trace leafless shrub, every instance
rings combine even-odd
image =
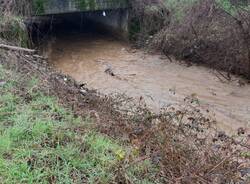
[[[168,17],[169,13],[165,6],[163,4],[161,0],[133,0],[135,1],[130,1],[131,5],[130,18],[130,37],[132,40],[136,40],[138,45],[140,46],[144,45],[149,36],[151,36],[158,32],[161,29],[168,24]]]
[[[32,0],[1,0],[0,3],[0,9],[2,14],[6,14],[19,15],[23,15],[25,16],[30,15],[31,12]]]
[[[146,159],[157,165],[160,168],[158,177],[154,179],[160,183],[199,183],[203,184],[212,183],[220,184],[225,183],[236,183],[241,180],[245,180],[241,176],[240,172],[243,168],[241,164],[249,162],[240,159],[241,148],[237,148],[237,144],[230,137],[223,133],[217,133],[217,130],[212,129],[214,122],[202,114],[198,107],[186,104],[183,108],[170,106],[159,115],[152,113],[145,107],[141,107],[128,116],[126,115],[127,122],[122,121],[106,124],[97,124],[98,127],[101,131],[113,136],[120,137],[120,136],[127,137],[132,144],[137,147],[141,156],[136,162],[141,162]],[[125,168],[132,167],[135,162],[129,163],[121,163],[122,171],[118,174],[123,176],[126,172]]]
[[[171,26],[164,28],[156,37],[154,43],[154,48],[156,45],[166,54],[171,54],[176,56],[179,58],[188,60],[193,62],[206,64],[214,68],[227,71],[228,73],[232,73],[242,75],[249,77],[250,73],[250,61],[249,57],[250,39],[250,29],[249,25],[250,16],[250,12],[239,7],[233,9],[236,11],[232,13],[219,6],[215,0],[206,0],[204,1],[200,1],[190,8],[184,20],[179,24],[171,23]]]

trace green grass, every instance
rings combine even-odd
[[[230,14],[234,16],[236,16],[238,11],[238,10],[242,10],[244,9],[245,11],[249,11],[250,13],[250,4],[245,1],[240,1],[235,4],[234,4],[229,0],[216,0],[217,5],[223,9]]]
[[[133,148],[91,129],[91,120],[74,117],[72,112],[60,106],[55,97],[46,96],[37,89],[38,79],[33,78],[26,82],[20,81],[21,77],[11,71],[4,69],[0,64],[0,81],[5,81],[6,83],[0,85],[0,183],[6,184],[29,183],[111,183],[115,177],[117,168],[123,163],[125,158],[129,152]],[[153,183],[153,176],[157,171],[149,161],[129,167],[125,171],[130,179],[134,183]],[[144,170],[148,174],[141,176]]]

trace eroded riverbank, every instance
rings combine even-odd
[[[249,128],[250,124],[250,85],[239,86],[243,83],[238,81],[242,79],[233,78],[233,81],[223,83],[216,75],[214,71],[200,66],[192,66],[188,67],[180,62],[171,62],[166,58],[160,55],[152,55],[136,50],[131,49],[127,43],[119,41],[111,37],[83,33],[85,34],[76,34],[59,36],[53,41],[49,45],[47,52],[51,64],[64,73],[69,75],[81,83],[85,83],[88,88],[94,89],[103,94],[120,93],[124,93],[128,96],[132,97],[141,102],[145,102],[151,110],[157,112],[163,107],[173,104],[180,103],[184,103],[184,98],[189,97],[196,98],[201,107],[205,111],[209,111],[209,115],[217,120],[219,128],[233,134],[239,127]],[[114,75],[110,75],[110,70]]]

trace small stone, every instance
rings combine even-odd
[[[135,127],[137,128],[134,128],[133,134],[137,135],[141,135],[143,132],[144,131],[143,128],[139,127]]]
[[[247,175],[250,175],[250,168],[244,168],[240,170],[240,172],[242,176],[243,177]]]
[[[159,164],[162,159],[160,155],[161,154],[156,154],[158,153],[154,154],[151,156],[152,163],[153,162],[155,164]]]
[[[228,137],[224,131],[219,131],[217,135],[218,138],[222,141],[226,140]]]
[[[225,136],[225,132],[223,131],[219,131],[218,134],[219,139],[220,137],[224,137]]]
[[[241,135],[245,134],[245,129],[242,127],[240,127],[240,129],[239,127],[237,131],[238,135]]]
[[[212,146],[212,149],[215,151],[217,151],[221,149],[221,145],[217,144],[216,144]]]
[[[65,82],[68,81],[68,80],[65,76],[64,79]]]

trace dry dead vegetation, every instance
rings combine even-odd
[[[0,7],[1,13],[8,14],[12,13],[10,14],[14,15],[12,14],[19,15],[26,15],[24,16],[30,15],[31,11],[31,5],[32,0],[0,0]]]
[[[153,35],[163,28],[168,25],[169,21],[168,19],[169,15],[169,12],[164,5],[162,1],[158,0],[144,0],[146,1],[138,0],[133,0],[135,1],[130,1],[131,6],[130,15],[130,39],[132,40],[136,40],[136,45],[140,47],[144,46],[146,40],[152,35]],[[149,41],[147,41],[148,45]]]
[[[199,1],[190,8],[189,7],[188,12],[182,21],[177,25],[174,23],[160,32],[157,37],[159,46],[165,54],[173,54],[179,58],[188,60],[195,63],[204,64],[208,65],[210,67],[226,71],[230,73],[242,75],[249,77],[250,73],[250,54],[249,50],[250,46],[250,26],[249,22],[250,18],[250,14],[249,10],[243,7],[239,6],[225,8],[220,6],[215,0],[206,0],[204,1]]]
[[[134,10],[137,17],[142,17],[138,20],[142,22],[141,27],[141,36],[137,37],[139,45],[144,45],[150,43],[152,48],[163,51],[167,55],[172,55],[180,59],[184,59],[193,63],[204,64],[216,69],[223,70],[231,74],[243,75],[249,78],[250,72],[250,14],[249,1],[214,0],[193,0],[187,1],[183,0],[178,2],[170,0],[163,0],[159,2],[150,0],[152,1],[136,1]],[[152,3],[156,3],[156,10],[150,12],[150,17],[147,14],[148,3]],[[160,4],[164,4],[164,1],[167,5],[164,10]],[[159,30],[151,32],[152,27]],[[174,4],[175,8],[171,9],[170,5]],[[151,24],[151,20],[155,20],[153,25]],[[154,38],[152,44],[150,36]],[[156,19],[152,19],[152,17],[157,17]],[[147,27],[150,25],[151,29]],[[156,31],[159,33],[155,35]],[[167,7],[170,11],[166,10]],[[147,24],[143,24],[145,21]],[[230,76],[228,78],[230,81]]]

